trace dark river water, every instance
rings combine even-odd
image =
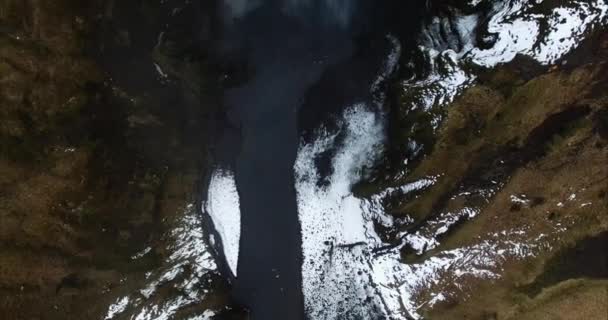
[[[545,19],[534,10],[519,9],[509,1],[496,1],[497,7],[483,1],[466,9],[452,9],[465,2],[418,0],[166,0],[149,6],[147,1],[109,1],[106,17],[99,21],[101,47],[96,57],[118,87],[156,101],[151,108],[181,124],[189,142],[212,154],[202,168],[208,179],[200,184],[202,215],[194,201],[187,205],[183,218],[170,227],[167,249],[171,254],[156,271],[146,273],[146,286],[116,300],[110,307],[106,319],[182,319],[189,313],[220,319],[245,318],[259,320],[335,319],[339,320],[412,319],[419,309],[446,298],[441,292],[421,304],[414,295],[427,285],[437,286],[438,276],[463,275],[488,275],[483,264],[493,268],[506,257],[525,257],[521,245],[506,236],[502,247],[486,241],[474,246],[438,252],[439,237],[479,213],[468,205],[458,212],[426,217],[421,222],[392,218],[389,201],[399,198],[399,206],[435,184],[440,174],[390,187],[372,196],[357,194],[363,178],[403,181],[409,161],[421,151],[417,138],[431,147],[435,136],[425,131],[442,119],[427,109],[450,101],[477,76],[462,68],[462,61],[486,68],[513,60],[516,53],[548,66],[569,51],[565,28],[585,13],[594,21],[586,3],[575,3],[579,11],[560,10],[565,19]],[[569,278],[604,278],[606,261],[595,253],[605,251],[606,233],[560,253],[538,279],[524,289],[533,296],[548,286]],[[148,258],[158,250],[152,244],[132,257],[133,261]],[[403,263],[405,251],[426,256],[420,263]],[[483,31],[496,16],[507,17],[512,20],[493,25],[491,33]],[[482,196],[496,194],[495,180],[478,193]],[[470,250],[479,251],[484,261],[469,258]],[[154,149],[169,143],[154,143],[141,149],[162,152]],[[416,139],[405,139],[402,134],[411,129]],[[570,30],[572,40],[583,26]],[[562,27],[540,27],[557,21]],[[392,236],[407,226],[405,235]],[[158,131],[159,139],[167,138],[163,131]],[[433,236],[419,236],[420,229]],[[525,22],[527,29],[512,21]]]
[[[352,1],[323,2],[271,1],[261,4],[228,3],[224,16],[224,32],[219,50],[232,59],[237,59],[244,65],[245,81],[227,90],[224,95],[224,103],[230,128],[221,139],[219,145],[222,161],[234,170],[240,200],[241,218],[241,233],[237,276],[234,282],[234,295],[237,301],[250,310],[252,319],[270,320],[275,319],[304,319],[301,271],[302,260],[301,237],[294,184],[293,167],[299,143],[304,134],[324,123],[331,122],[332,116],[350,104],[371,99],[369,87],[386,57],[388,44],[386,37],[393,26],[413,24],[416,19],[402,21],[393,16],[393,8],[416,17],[417,6],[412,3],[409,11],[396,1]]]

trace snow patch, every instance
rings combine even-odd
[[[170,241],[170,245],[166,248],[169,253],[168,259],[161,268],[147,274],[147,285],[132,294],[122,297],[109,307],[105,320],[113,320],[129,311],[129,319],[142,320],[161,320],[170,319],[179,311],[192,305],[199,304],[205,300],[209,292],[207,275],[217,272],[217,266],[211,254],[210,248],[206,245],[202,224],[194,205],[190,204],[186,209],[184,214],[174,227],[166,236]],[[172,286],[179,293],[160,300],[156,298],[157,289],[162,286]]]
[[[488,24],[487,32],[495,37],[492,47],[488,49],[475,48],[467,54],[467,59],[481,66],[490,67],[513,60],[517,54],[526,55],[545,65],[552,64],[569,52],[580,42],[586,33],[598,25],[606,23],[606,15],[608,11],[608,3],[604,0],[580,1],[571,1],[560,7],[553,8],[548,15],[533,12],[538,3],[534,1],[517,0],[519,1],[499,1],[495,3],[494,9]]]
[[[211,178],[208,190],[207,200],[205,204],[205,210],[210,216],[213,222],[214,226],[220,237],[226,261],[234,276],[237,276],[237,266],[238,260],[241,222],[240,203],[235,181],[234,174],[230,171],[222,169],[216,169]]]
[[[120,314],[125,311],[128,306],[129,302],[129,297],[125,296],[126,297],[119,298],[115,303],[110,306],[106,316],[104,319],[107,320],[113,319],[116,315]]]

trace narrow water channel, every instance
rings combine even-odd
[[[393,2],[347,1],[269,1],[262,3],[227,1],[224,5],[224,33],[219,50],[228,57],[242,61],[247,80],[225,91],[224,101],[230,128],[219,142],[222,166],[233,173],[240,204],[240,238],[231,235],[233,245],[239,243],[238,249],[230,248],[234,281],[234,295],[238,302],[250,309],[252,319],[287,319],[294,320],[306,318],[302,288],[302,234],[299,222],[294,175],[294,164],[300,143],[320,126],[333,124],[341,112],[352,104],[373,101],[371,89],[389,53],[390,42],[386,36],[391,23],[390,8],[396,6]],[[223,239],[225,249],[231,240]],[[327,169],[329,164],[319,164]]]
[[[322,15],[311,11],[309,18],[294,16],[276,4],[268,4],[254,9],[246,15],[235,19],[232,26],[234,40],[241,50],[246,51],[246,60],[254,75],[245,84],[227,91],[225,97],[229,120],[240,128],[242,137],[240,149],[235,161],[235,177],[240,198],[241,220],[241,236],[238,263],[238,275],[235,282],[234,293],[238,301],[250,308],[252,319],[304,319],[304,314],[301,281],[301,238],[297,215],[292,165],[295,159],[298,144],[297,113],[308,88],[320,77],[324,69],[350,55],[352,46],[351,35],[343,25],[330,21],[324,22]]]
[[[459,319],[479,305],[491,307],[490,302],[463,298],[470,292],[494,293],[499,287],[479,288],[478,283],[512,278],[517,268],[506,272],[504,266],[533,266],[533,259],[559,249],[564,253],[544,265],[544,273],[522,291],[534,299],[547,288],[580,276],[605,278],[604,259],[592,259],[597,269],[561,263],[570,255],[594,257],[594,242],[583,241],[572,251],[563,251],[563,240],[582,236],[566,226],[576,208],[583,234],[597,227],[585,227],[607,193],[600,180],[568,181],[553,189],[545,173],[534,189],[510,176],[519,169],[529,170],[529,149],[550,144],[557,151],[549,153],[568,163],[574,159],[558,145],[580,134],[582,142],[604,136],[600,94],[592,92],[589,105],[580,106],[576,94],[560,96],[551,91],[569,91],[557,84],[580,71],[578,82],[592,84],[594,71],[579,66],[580,61],[600,62],[585,37],[595,41],[604,35],[591,32],[608,21],[608,5],[605,0],[566,3],[519,0],[452,2],[417,0],[221,0],[203,1],[178,0],[162,2],[158,14],[168,19],[151,18],[149,27],[130,17],[148,6],[118,5],[134,39],[132,53],[125,54],[123,45],[103,51],[110,70],[123,85],[141,84],[139,78],[172,89],[186,87],[183,99],[197,111],[206,110],[204,125],[192,126],[194,144],[209,152],[200,191],[201,216],[194,199],[186,204],[181,219],[167,223],[166,244],[151,243],[129,258],[134,261],[167,256],[160,266],[138,279],[144,286],[123,285],[104,319],[172,319],[353,320],[446,318]],[[546,129],[555,117],[581,110],[585,111],[567,123],[580,119],[585,132],[563,125]],[[527,86],[534,81],[547,90],[540,104]],[[576,141],[575,145],[594,157],[605,144],[599,140],[592,148]],[[172,105],[182,103],[181,96],[168,102],[164,112],[173,112]],[[521,137],[524,148],[512,146],[512,133]],[[548,162],[543,146],[533,157]],[[153,47],[154,54],[146,60],[136,61]],[[131,42],[120,27],[121,43]],[[518,111],[529,108],[539,119]],[[555,167],[551,176],[570,170]],[[481,310],[483,317],[500,313]]]

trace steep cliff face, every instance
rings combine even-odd
[[[0,6],[0,221],[0,313],[19,319],[102,319],[118,294],[143,282],[146,273],[161,265],[171,253],[166,246],[171,240],[167,233],[196,202],[206,136],[205,123],[217,107],[213,95],[214,77],[204,71],[205,58],[183,41],[182,29],[173,28],[164,41],[156,42],[157,33],[144,31],[124,22],[135,16],[152,25],[165,11],[152,1],[139,1],[126,4],[113,1],[20,1],[2,0]],[[176,52],[188,51],[191,55],[190,59],[175,60]],[[190,68],[195,70],[196,79],[189,79],[185,71]],[[139,73],[138,77],[126,77],[131,73]],[[225,286],[219,279],[216,286]]]
[[[467,55],[500,45],[501,29],[485,32],[497,10],[490,1],[427,1],[429,16],[422,29],[421,44],[433,47],[397,64],[381,104],[387,108],[388,142],[380,141],[384,130],[373,113],[353,110],[345,120],[347,139],[357,150],[341,149],[342,161],[363,163],[344,175],[364,172],[368,179],[349,190],[355,179],[337,181],[336,199],[322,191],[311,200],[325,205],[357,200],[347,213],[357,212],[359,205],[373,203],[385,211],[384,219],[368,218],[381,246],[331,265],[332,277],[322,278],[321,287],[341,280],[354,269],[336,269],[363,261],[381,265],[377,273],[359,271],[365,285],[374,281],[375,295],[392,315],[412,315],[435,319],[602,319],[606,316],[608,201],[608,43],[605,26],[596,20],[594,28],[582,29],[583,22],[600,14],[581,1],[544,1],[542,5],[526,7],[530,16],[520,19],[515,9],[509,22],[528,28],[535,18],[539,21],[500,53],[510,56],[492,65],[459,62]],[[227,59],[214,60],[213,43],[217,38],[216,1],[0,0],[0,314],[17,319],[191,318],[245,318],[230,305],[228,282],[220,276],[198,214],[199,177],[206,175],[206,148],[213,145],[215,127],[226,125],[217,113],[222,86],[231,86],[249,76]],[[540,50],[551,43],[539,37],[534,48],[524,49],[529,33],[547,33],[549,18],[577,27],[573,35],[556,40],[560,49],[575,50],[556,59]],[[331,296],[318,297],[318,291],[311,290],[314,301],[342,300],[354,291],[349,283]],[[225,1],[236,18],[260,2]],[[329,14],[336,15],[352,7],[345,1],[325,2]],[[330,252],[349,252],[370,240],[364,237],[357,243],[329,248]],[[308,7],[308,1],[285,1],[287,11]],[[386,148],[378,164],[370,164],[376,149]],[[325,176],[324,184],[303,185],[314,191],[334,182]],[[385,266],[382,259],[391,249],[396,253]],[[367,312],[369,307],[352,299],[349,303]],[[349,137],[371,122],[372,130]],[[344,220],[328,220],[328,231]],[[327,305],[319,304],[319,314],[326,314]],[[337,19],[348,24],[350,13]],[[545,62],[530,57],[543,54]],[[398,31],[390,41],[398,43]],[[514,7],[527,2],[511,1]]]
[[[396,212],[415,213],[420,225],[409,230],[423,236],[432,236],[432,221],[441,220],[441,215],[469,211],[475,214],[457,216],[453,229],[439,236],[441,244],[424,249],[405,246],[402,252],[405,261],[420,261],[452,248],[471,246],[488,241],[494,234],[502,234],[503,240],[541,246],[539,250],[526,258],[508,257],[499,262],[501,279],[492,282],[464,277],[457,283],[450,283],[455,275],[448,271],[443,279],[432,290],[444,292],[446,299],[427,315],[432,319],[452,319],[464,317],[509,318],[534,317],[559,305],[575,303],[564,297],[569,291],[573,301],[582,296],[579,307],[568,309],[560,306],[560,319],[578,318],[584,313],[590,318],[600,318],[606,314],[605,302],[606,286],[605,246],[588,251],[589,259],[585,265],[574,263],[572,274],[564,274],[554,266],[564,263],[559,259],[549,258],[562,255],[590,237],[595,237],[608,228],[606,188],[608,180],[606,138],[602,131],[607,99],[606,93],[606,36],[602,34],[593,40],[594,48],[584,53],[582,49],[560,67],[542,70],[538,74],[521,67],[523,63],[517,61],[485,75],[450,106],[436,143],[430,152],[412,172],[412,177],[438,175],[438,183],[415,199],[396,207]],[[586,270],[590,268],[604,269],[595,275],[596,279],[576,284],[557,283],[571,279],[587,278]],[[539,282],[549,272],[554,282]],[[533,293],[526,289],[531,282],[537,289]],[[521,230],[517,233],[507,234],[503,230]]]
[[[361,184],[357,190],[362,194],[373,194],[388,187],[412,186],[425,180],[429,183],[412,191],[404,187],[383,199],[386,210],[397,220],[395,229],[386,229],[379,221],[376,226],[386,240],[400,247],[402,261],[421,270],[446,265],[434,271],[433,282],[422,282],[416,300],[422,305],[417,311],[428,319],[562,319],[601,318],[606,316],[606,245],[588,245],[603,242],[608,225],[606,189],[608,185],[608,152],[606,136],[608,41],[605,29],[598,28],[579,43],[577,48],[552,64],[543,64],[523,55],[494,68],[472,67],[477,76],[454,100],[439,107],[437,101],[429,102],[430,109],[420,108],[420,91],[398,84],[392,106],[397,111],[391,120],[389,150],[386,157],[376,170],[387,181]],[[434,91],[423,86],[423,95]],[[578,261],[568,262],[574,255]]]

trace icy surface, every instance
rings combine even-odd
[[[113,304],[110,307],[105,318],[107,320],[112,319],[117,315],[125,311],[128,305],[129,301],[129,297],[125,295],[125,297],[120,298]]]
[[[370,273],[365,263],[360,265],[352,262],[367,253],[367,242],[370,230],[361,208],[362,201],[352,195],[351,189],[360,169],[371,161],[370,155],[376,153],[383,139],[381,119],[372,111],[368,111],[364,105],[356,105],[345,111],[342,130],[346,137],[332,164],[334,170],[327,185],[318,185],[320,176],[315,164],[315,159],[335,144],[338,134],[321,133],[315,142],[300,146],[295,166],[298,209],[302,229],[303,263],[303,287],[306,311],[312,319],[340,319],[351,313],[368,316],[369,304],[363,304],[368,297],[374,300],[378,298],[372,287],[366,288],[366,281],[356,276],[357,272]]]
[[[426,59],[430,71],[424,77],[407,80],[403,84],[409,95],[414,97],[414,108],[422,108],[426,110],[449,103],[454,97],[475,80],[475,75],[464,70],[463,65],[469,63],[489,68],[512,61],[518,54],[530,57],[541,64],[548,65],[555,63],[574,48],[591,31],[599,25],[605,24],[608,19],[608,4],[607,0],[570,1],[562,6],[547,9],[548,13],[544,14],[538,13],[541,1],[525,0],[502,0],[490,2],[492,9],[483,21],[488,21],[484,30],[480,24],[480,14],[456,15],[450,19],[443,17],[436,17],[423,27],[419,42],[419,49]],[[476,40],[479,35],[486,43],[483,49],[477,46]],[[470,3],[475,6],[484,0],[477,0]]]
[[[421,289],[428,288],[439,281],[449,273],[451,277],[459,278],[470,276],[490,279],[499,277],[497,270],[503,260],[510,257],[523,258],[533,255],[537,247],[536,243],[515,242],[512,235],[519,233],[506,231],[502,234],[489,235],[487,240],[475,245],[442,252],[419,264],[403,264],[398,246],[387,250],[374,229],[373,221],[385,215],[378,206],[371,201],[355,197],[350,190],[360,177],[359,172],[380,153],[383,139],[382,118],[362,105],[357,105],[345,110],[339,133],[332,134],[322,131],[314,142],[301,145],[295,167],[297,186],[298,206],[303,236],[303,286],[306,310],[311,319],[343,319],[376,318],[406,319],[408,316],[418,318],[415,296]],[[410,244],[420,249],[436,245],[434,237],[444,232],[461,216],[474,217],[479,211],[466,208],[459,212],[445,214],[427,223],[427,228],[433,231],[430,237],[419,235],[405,235],[403,244]],[[327,184],[319,184],[320,175],[314,159],[332,147],[337,147],[336,156],[332,162],[333,172]],[[379,198],[392,192],[411,192],[429,186],[435,180],[429,177],[398,188],[388,190],[377,196]],[[438,296],[430,303],[434,303],[446,297]],[[345,136],[343,143],[338,143],[338,136]]]
[[[562,7],[554,9],[549,18],[549,31],[541,41],[539,47],[535,49],[533,54],[536,59],[544,63],[552,63],[574,48],[580,40],[580,37],[589,29],[606,18],[606,13],[608,9],[608,5],[605,1],[599,0],[598,1],[586,2],[581,1],[575,2],[572,7]]]
[[[205,205],[205,210],[211,217],[213,221],[214,227],[220,236],[225,258],[232,272],[236,277],[239,251],[240,234],[241,222],[240,203],[235,181],[234,174],[230,171],[222,169],[217,169],[213,174],[211,178],[208,190],[207,201]]]
[[[208,310],[202,314],[189,319],[187,320],[211,320],[216,314],[214,311]]]
[[[578,1],[570,1],[562,6],[554,8],[546,15],[535,11],[541,1],[515,0],[517,1],[497,1],[494,6],[494,11],[488,23],[488,34],[496,34],[496,39],[492,47],[488,49],[472,49],[467,58],[479,65],[490,67],[513,60],[516,54],[527,55],[542,64],[552,64],[569,52],[579,43],[585,34],[599,24],[605,23],[608,10],[608,3],[604,0]]]
[[[316,139],[309,143],[304,142],[300,145],[294,167],[299,218],[302,230],[302,243],[303,259],[302,272],[305,309],[310,319],[328,319],[375,318],[384,313],[374,307],[382,305],[382,298],[366,279],[369,279],[370,271],[365,257],[370,253],[368,243],[375,235],[371,219],[363,211],[364,201],[355,197],[351,191],[352,184],[359,180],[362,169],[373,164],[376,155],[381,154],[384,137],[384,115],[379,111],[379,107],[383,102],[384,96],[379,94],[372,106],[362,103],[346,108],[338,124],[339,130],[331,133],[323,128],[318,130]],[[374,91],[393,71],[399,58],[400,48],[399,44],[394,38],[388,37],[393,46],[384,66],[370,90]],[[322,177],[315,161],[328,150],[334,150],[335,154],[330,164],[332,168],[330,177]],[[319,183],[323,179],[328,183]]]

